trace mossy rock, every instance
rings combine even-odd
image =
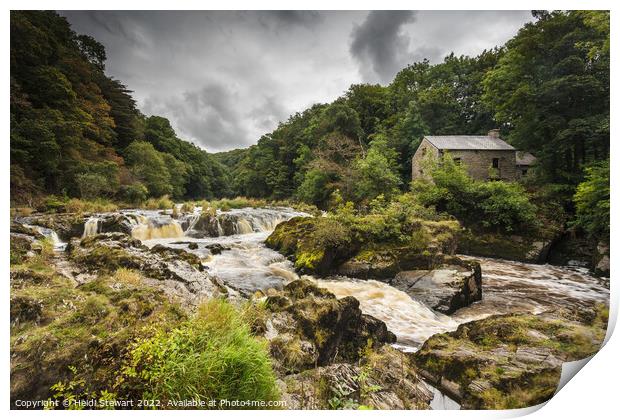
[[[187,318],[185,314],[177,305],[171,303],[160,290],[149,287],[140,282],[128,282],[114,275],[100,277],[96,280],[76,288],[73,282],[55,273],[50,276],[44,275],[46,281],[25,281],[18,287],[11,290],[11,403],[13,408],[16,400],[45,400],[53,397],[55,392],[50,388],[55,384],[84,383],[74,390],[99,396],[102,391],[113,391],[123,358],[135,339],[144,335],[152,325],[169,325],[171,329]],[[29,276],[35,278],[29,271],[19,271],[19,277]]]
[[[54,230],[61,240],[67,241],[72,238],[81,237],[83,233],[85,220],[84,215],[77,213],[60,213],[56,214],[42,214],[25,217],[23,220],[29,224],[43,227]]]
[[[282,382],[284,394],[283,399],[287,401],[287,409],[359,409],[363,408],[378,409],[428,409],[433,395],[420,380],[415,368],[405,355],[388,345],[384,345],[373,349],[365,349],[356,363],[345,363],[341,362],[311,369],[284,377]]]
[[[360,350],[367,346],[369,341],[375,346],[395,342],[396,338],[383,322],[367,315],[362,314],[357,300],[351,296],[339,300],[330,292],[306,280],[297,280],[287,284],[282,291],[274,292],[266,298],[265,305],[270,314],[267,318],[272,330],[270,343],[272,354],[278,363],[278,369],[282,372],[290,373],[317,366],[323,366],[338,361],[354,361],[358,359]]]
[[[600,314],[588,323],[582,323],[565,319],[557,314],[535,315],[502,315],[462,324],[456,331],[432,336],[412,358],[424,376],[437,387],[459,402],[465,409],[507,409],[528,407],[542,403],[552,397],[557,387],[563,362],[581,359],[592,355],[598,350],[605,335],[606,323],[605,310],[601,308]]]
[[[484,233],[475,233],[469,230],[460,235],[457,250],[461,254],[494,258],[500,258],[509,260],[533,263],[542,263],[546,262],[549,249],[552,241],[548,238],[538,238],[515,235],[507,235]]]

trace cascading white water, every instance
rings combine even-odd
[[[98,233],[100,220],[97,216],[93,216],[86,220],[84,227],[84,231],[82,236],[83,238],[96,235]]]
[[[448,316],[435,312],[422,303],[412,298],[407,294],[383,282],[372,280],[358,280],[339,276],[326,279],[315,280],[319,286],[327,289],[340,298],[347,296],[354,296],[360,303],[360,307],[364,313],[371,315],[384,321],[390,330],[397,335],[399,347],[406,351],[416,351],[423,342],[433,334],[456,329],[459,323]]]
[[[537,313],[556,308],[576,309],[580,307],[592,308],[597,303],[608,304],[609,292],[608,287],[582,271],[567,267],[527,264],[491,259],[480,258],[483,276],[483,300],[460,310],[450,316],[437,313],[421,302],[385,283],[372,280],[358,280],[345,277],[314,279],[321,287],[325,287],[339,297],[352,296],[357,298],[363,311],[385,322],[398,339],[397,346],[406,351],[415,351],[431,335],[456,329],[460,324],[492,315],[518,312]],[[147,246],[162,244],[169,247],[185,249],[201,257],[208,272],[228,285],[249,295],[259,289],[279,288],[298,277],[291,262],[277,252],[265,247],[264,240],[278,223],[303,214],[289,209],[251,209],[247,208],[217,213],[215,220],[218,233],[222,236],[227,230],[228,236],[208,237],[199,239],[186,237],[179,241],[184,234],[179,223],[167,215],[162,215],[157,212],[132,212],[135,225],[131,235],[144,241]],[[214,255],[208,248],[217,244],[225,250]],[[198,249],[189,249],[189,243],[196,243]],[[193,225],[190,221],[187,230]],[[199,215],[199,210],[192,215]]]
[[[66,247],[66,243],[60,240],[60,239],[56,232],[52,229],[40,226],[34,225],[24,224],[24,226],[34,229],[42,235],[47,238],[52,242],[53,247],[55,251],[63,251]]]
[[[132,237],[143,241],[147,240],[165,238],[179,238],[185,236],[181,226],[178,222],[167,215],[156,215],[146,216],[142,214],[138,214],[135,219],[137,223],[131,232]]]

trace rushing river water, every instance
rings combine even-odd
[[[353,296],[359,300],[362,311],[383,321],[397,337],[396,347],[406,352],[415,352],[433,334],[455,330],[462,323],[498,314],[519,313],[538,313],[559,308],[571,311],[609,303],[609,280],[591,277],[585,269],[521,263],[496,259],[461,256],[479,261],[482,268],[483,299],[448,316],[434,311],[423,303],[384,282],[336,276],[324,278],[304,277],[331,291],[338,297]],[[181,248],[198,255],[209,274],[244,294],[249,295],[258,290],[276,289],[298,278],[292,263],[279,253],[266,247],[264,241],[278,223],[303,214],[287,208],[240,209],[217,213],[211,227],[208,237],[195,230],[202,209],[198,208],[193,213],[174,220],[171,215],[155,211],[134,210],[121,212],[131,228],[132,235],[150,247],[160,244],[173,248]],[[85,224],[84,237],[100,232],[105,215],[91,217]],[[434,400],[435,408],[459,408],[457,404],[435,390],[437,395]],[[53,231],[38,228],[41,233],[51,238],[60,250],[64,245]]]
[[[584,269],[546,265],[528,264],[489,258],[476,258],[482,265],[483,299],[449,316],[434,311],[421,302],[384,282],[372,280],[363,280],[339,276],[323,278],[306,277],[334,293],[337,297],[354,296],[360,301],[361,310],[366,313],[384,321],[398,338],[397,346],[404,351],[415,351],[433,334],[454,330],[462,323],[487,317],[491,315],[522,312],[529,313],[538,313],[558,308],[572,310],[585,307],[591,308],[598,303],[608,304],[609,290],[605,281],[591,276]],[[198,255],[202,258],[208,272],[235,289],[247,294],[260,289],[278,288],[299,277],[294,270],[293,264],[280,254],[266,247],[263,242],[277,223],[301,214],[289,209],[240,209],[226,213],[237,218],[242,233],[233,235],[198,239],[186,237],[160,238],[144,240],[147,246],[161,245],[185,249]],[[224,248],[221,254],[213,255],[209,248],[217,243]],[[197,249],[190,249],[190,243],[196,243]]]

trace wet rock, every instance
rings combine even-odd
[[[433,395],[420,380],[409,360],[405,356],[389,346],[383,346],[364,357],[359,363],[338,363],[323,367],[320,367],[284,377],[281,383],[282,397],[287,403],[288,409],[355,409],[363,406],[378,409],[428,409]]]
[[[167,248],[159,244],[150,249],[143,245],[140,241],[122,233],[106,233],[78,240],[73,240],[66,249],[71,261],[86,272],[95,273],[107,272],[111,273],[120,268],[127,268],[140,271],[148,278],[158,280],[162,288],[171,295],[175,296],[185,303],[192,305],[198,304],[202,300],[210,297],[237,296],[237,293],[223,285],[205,272],[199,257],[182,249]]]
[[[395,342],[396,338],[393,333],[389,332],[384,322],[362,313],[359,307],[359,302],[353,297],[338,299],[331,293],[305,280],[297,280],[287,284],[281,292],[272,291],[266,299],[266,306],[269,312],[268,317],[273,338],[270,342],[271,353],[277,362],[277,368],[283,372],[296,372],[316,366],[323,366],[340,361],[356,361],[359,357],[359,351],[371,342],[373,346]]]
[[[198,244],[194,242],[193,242],[188,245],[188,249],[193,250],[199,249],[198,248]]]
[[[17,220],[12,220],[10,226],[10,230],[11,234],[18,234],[28,236],[34,239],[42,239],[45,237],[33,227],[27,226],[22,223],[15,221]]]
[[[405,292],[411,296],[437,311],[447,314],[451,314],[460,308],[468,306],[472,303],[482,299],[482,278],[479,264],[473,263],[466,265],[445,265],[433,270],[423,270],[403,271],[397,274],[390,283],[394,287]]]
[[[44,214],[36,215],[20,218],[18,222],[44,227],[50,229],[56,232],[59,238],[66,241],[73,238],[82,236],[85,219],[83,215],[75,213],[60,213],[58,214]]]
[[[468,409],[499,409],[522,408],[542,403],[552,397],[557,387],[563,362],[585,358],[597,351],[605,335],[606,322],[604,317],[596,317],[591,323],[586,324],[566,319],[556,314],[549,313],[544,315],[510,315],[496,316],[463,324],[454,332],[433,335],[412,358],[422,375],[436,387]]]
[[[199,217],[191,231],[187,233],[189,236],[197,238],[212,237],[216,237],[220,236],[220,229],[219,222],[216,216],[206,213],[202,213]]]
[[[137,223],[134,215],[127,215],[120,213],[112,213],[114,214],[109,214],[98,216],[98,232],[101,233],[115,232],[124,233],[130,235],[133,229]]]
[[[222,253],[222,251],[229,250],[232,248],[228,247],[227,247],[220,244],[212,244],[204,246],[206,247],[204,248],[209,249],[212,255],[218,255]]]

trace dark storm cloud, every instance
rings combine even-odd
[[[322,18],[319,12],[315,11],[293,10],[283,10],[279,11],[273,11],[268,13],[275,17],[277,21],[284,25],[300,25],[304,26],[309,27],[313,26],[321,22]]]
[[[148,115],[160,115],[168,118],[180,137],[192,141],[211,152],[249,146],[292,114],[318,102],[330,102],[342,94],[353,82],[389,82],[396,72],[409,63],[425,58],[437,63],[449,52],[472,55],[506,42],[530,16],[528,12],[467,12],[263,11],[62,11],[77,32],[93,36],[105,46],[107,54],[106,73],[124,82],[132,91],[142,112]]]
[[[351,53],[360,64],[360,71],[366,80],[371,81],[389,82],[398,70],[402,69],[408,58],[410,38],[402,29],[403,25],[414,22],[416,17],[416,11],[371,11],[361,25],[356,25],[352,32],[352,41],[350,49]]]

